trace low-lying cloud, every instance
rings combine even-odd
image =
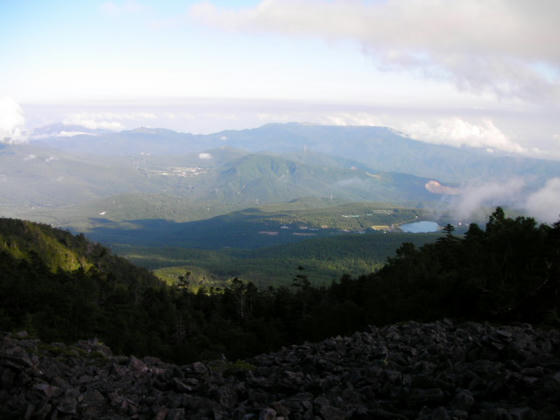
[[[521,146],[512,141],[502,132],[497,128],[491,120],[487,119],[474,123],[458,118],[450,118],[446,119],[441,119],[432,123],[423,121],[411,123],[400,128],[406,133],[415,139],[432,143],[441,144],[445,144],[459,147],[466,146],[495,149],[510,152],[519,153],[523,153],[527,151]]]
[[[500,0],[476,0],[464,1],[428,0],[346,1],[340,0],[264,0],[254,7],[234,10],[215,6],[210,2],[202,2],[191,7],[190,15],[199,21],[228,30],[251,32],[271,32],[294,36],[320,37],[330,42],[340,40],[352,40],[360,43],[364,52],[373,58],[373,62],[382,70],[399,70],[412,71],[425,77],[449,80],[459,89],[477,93],[491,93],[501,97],[511,97],[529,101],[553,103],[560,98],[560,84],[557,77],[549,77],[560,70],[560,32],[557,25],[560,14],[560,2],[553,0],[542,0],[537,2]]]
[[[490,118],[479,118],[469,119],[457,117],[417,120],[411,118],[404,119],[393,116],[372,114],[364,112],[341,112],[322,116],[316,121],[320,123],[344,126],[354,125],[373,126],[383,126],[398,130],[416,140],[434,144],[443,144],[458,147],[466,146],[489,149],[487,151],[499,150],[507,152],[526,154],[528,150],[512,140],[498,128]]]
[[[544,187],[529,196],[527,200],[526,206],[528,213],[540,220],[548,223],[552,223],[560,220],[560,178],[553,178],[548,180]]]
[[[0,143],[15,144],[26,142],[27,138],[24,128],[25,120],[22,108],[12,99],[8,97],[0,97]]]
[[[525,181],[520,178],[514,178],[505,182],[491,182],[466,185],[461,188],[461,194],[454,203],[453,208],[454,212],[459,219],[468,219],[478,214],[481,209],[496,206],[515,205],[519,203],[519,199],[525,186]]]
[[[213,158],[213,157],[210,153],[204,152],[200,153],[199,152],[198,158],[202,160],[209,160]]]
[[[113,112],[82,112],[78,113],[74,113],[66,116],[63,121],[63,125],[75,125],[94,130],[100,129],[105,130],[118,131],[127,128],[125,123],[132,123],[135,127],[143,123],[152,121],[157,119],[157,115],[149,112],[127,112],[123,113]]]
[[[461,220],[468,220],[474,218],[480,218],[484,219],[488,216],[488,212],[496,206],[504,206],[509,207],[535,218],[538,222],[551,224],[560,220],[560,178],[550,178],[540,189],[527,188],[528,184],[523,178],[514,178],[505,182],[495,181],[468,185],[461,187],[461,194],[451,202],[451,212]]]

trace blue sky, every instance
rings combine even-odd
[[[57,120],[126,129],[136,125],[160,125],[186,131],[208,132],[226,128],[242,128],[274,121],[306,121],[319,123],[388,125],[427,141],[460,145],[465,144],[560,159],[560,127],[557,118],[560,100],[560,33],[556,20],[560,12],[558,1],[529,2],[498,0],[458,2],[435,0],[344,1],[340,0],[180,1],[121,0],[72,2],[41,0],[0,3],[0,88],[0,137],[17,137],[33,126]],[[210,101],[200,108],[197,97]]]
[[[377,70],[371,57],[364,55],[359,43],[342,40],[327,42],[317,37],[294,39],[281,34],[247,33],[240,31],[224,31],[204,24],[191,16],[191,8],[199,2],[55,2],[38,1],[7,5],[2,15],[1,54],[11,67],[2,71],[5,93],[19,102],[63,102],[73,100],[117,100],[126,98],[197,97],[271,99],[294,99],[315,101],[373,103],[383,101],[401,102],[412,95],[418,98],[429,88],[409,81],[410,76]],[[213,2],[216,7],[223,3],[231,9],[254,7],[258,2]],[[446,87],[433,83],[429,87],[433,91],[450,93]]]

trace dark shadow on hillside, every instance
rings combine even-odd
[[[296,242],[314,236],[332,235],[333,231],[327,230],[303,236],[296,226],[282,229],[280,222],[263,220],[263,211],[254,208],[204,220],[183,223],[162,219],[149,219],[127,220],[120,222],[114,222],[103,219],[90,219],[96,226],[85,235],[95,241],[105,244],[128,244],[138,246],[155,246],[182,247],[206,249],[236,248],[243,249],[252,249],[292,242]]]

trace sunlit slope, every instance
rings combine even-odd
[[[126,260],[111,254],[109,250],[99,244],[89,241],[82,235],[73,235],[69,232],[46,225],[17,219],[0,218],[0,252],[9,258],[25,262],[39,271],[43,265],[52,273],[71,272],[81,269],[85,272],[94,272],[103,278],[110,277],[112,282],[130,285],[157,285],[157,280],[146,270],[136,267]],[[9,275],[5,271],[3,275]]]

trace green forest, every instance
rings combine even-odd
[[[297,267],[303,266],[310,282],[316,286],[328,284],[337,279],[344,273],[355,276],[375,271],[383,266],[387,258],[392,255],[402,242],[409,241],[418,246],[436,240],[440,233],[416,234],[394,232],[390,234],[371,232],[363,235],[350,234],[311,238],[299,242],[249,250],[231,248],[210,250],[205,249],[169,247],[141,247],[129,245],[113,245],[113,250],[135,264],[154,270],[154,274],[169,284],[174,284],[180,275],[190,272],[189,290],[196,292],[200,286],[222,286],[229,280],[237,276],[245,282],[252,282],[259,288],[271,286],[290,285],[293,277],[297,274]]]
[[[545,226],[528,217],[508,218],[500,207],[490,216],[484,230],[474,223],[463,236],[455,235],[451,224],[435,242],[417,246],[409,242],[404,242],[379,271],[357,277],[343,275],[331,284],[313,286],[305,267],[285,267],[291,283],[285,286],[262,288],[235,278],[221,287],[199,287],[196,293],[189,289],[190,276],[186,273],[172,286],[166,285],[145,269],[138,268],[99,245],[89,242],[81,235],[76,236],[44,225],[9,219],[0,220],[0,329],[13,331],[24,329],[46,341],[74,341],[81,338],[98,337],[118,353],[157,356],[170,361],[183,362],[221,357],[236,359],[276,349],[284,345],[341,334],[348,334],[372,324],[378,325],[407,320],[424,321],[448,317],[460,320],[523,322],[555,326],[559,324],[560,282],[560,223]]]

